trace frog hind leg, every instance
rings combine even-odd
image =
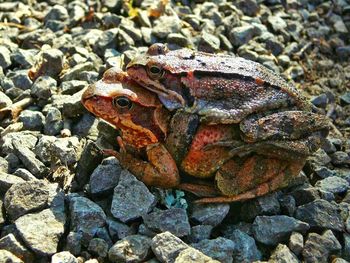
[[[258,155],[254,155],[244,159],[242,165],[242,160],[230,160],[217,172],[216,177],[217,186],[220,190],[222,196],[210,197],[200,199],[195,202],[197,203],[227,203],[247,200],[261,196],[287,186],[298,177],[299,174],[304,165],[305,161],[294,162],[290,162]]]

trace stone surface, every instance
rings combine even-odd
[[[114,188],[118,185],[120,175],[122,171],[122,168],[118,165],[116,165],[112,163],[113,164],[100,165],[95,169],[91,175],[90,180],[90,192],[95,195],[99,195],[108,194],[112,193]]]
[[[211,258],[202,253],[197,250],[190,247],[189,247],[179,253],[174,262],[177,263],[218,263],[221,261],[214,260]],[[169,261],[164,261],[167,262]]]
[[[309,224],[306,223],[287,216],[281,215],[277,215],[275,216],[259,216],[254,220],[252,228],[253,228],[253,233],[256,240],[264,244],[269,245],[276,245],[281,242],[288,240],[289,236],[293,231],[297,231],[306,232],[309,228]]]
[[[301,252],[303,250],[304,244],[304,239],[302,234],[297,232],[293,232],[290,237],[288,246],[293,253],[298,256]]]
[[[287,246],[283,244],[279,244],[273,252],[270,257],[269,262],[289,263],[296,263],[300,262],[296,256],[291,252]]]
[[[40,212],[33,214],[27,214],[22,216],[15,221],[15,225],[18,232],[21,237],[27,246],[32,250],[40,255],[51,255],[57,252],[58,244],[59,241],[64,232],[64,226],[66,222],[66,217],[64,211],[64,205],[63,207],[46,209]]]
[[[106,216],[102,208],[95,203],[88,199],[84,197],[76,196],[71,196],[69,199],[69,207],[71,224],[70,225],[71,231],[78,232],[82,233],[82,238],[84,243],[88,243],[96,233],[100,227],[104,226],[106,222]]]
[[[117,242],[109,249],[108,253],[108,257],[111,262],[143,262],[150,253],[151,251],[151,239],[147,237],[140,235],[130,235]]]
[[[10,252],[27,263],[27,262],[30,263],[34,262],[34,254],[27,248],[11,233],[6,235],[0,239],[0,249],[6,250]]]
[[[148,214],[143,216],[143,220],[146,227],[153,231],[158,232],[163,232],[168,231],[176,236],[180,237],[185,236],[190,234],[190,226],[187,214],[185,209],[177,208],[173,208],[165,210],[156,210]]]
[[[119,181],[118,185],[114,189],[114,191],[111,208],[111,212],[115,218],[119,219],[120,221],[125,222],[138,218],[148,213],[151,209],[155,201],[155,198],[144,184],[136,179],[129,171],[123,170],[120,175]]]
[[[79,262],[78,259],[69,252],[67,251],[64,251],[57,253],[53,255],[51,259],[51,263],[77,263]]]
[[[343,231],[343,222],[341,218],[340,214],[336,205],[325,200],[316,200],[312,202],[298,207],[295,214],[296,218],[303,221],[307,223],[312,227],[335,230],[338,231]]]
[[[191,245],[192,247],[197,249],[203,253],[204,254],[222,263],[229,263],[233,261],[233,257],[232,257],[234,250],[235,246],[234,242],[228,239],[220,237],[218,237],[218,238],[210,240],[203,240],[198,243],[193,244]]]
[[[104,240],[100,238],[93,238],[89,243],[88,250],[91,254],[103,258],[107,256],[108,252],[108,243]]]
[[[194,206],[190,215],[191,220],[193,220],[198,223],[207,225],[211,225],[214,227],[220,224],[224,218],[225,218],[229,211],[230,207],[228,204],[207,204],[203,205],[194,205]]]
[[[21,259],[15,256],[15,255],[8,251],[1,249],[0,252],[0,262],[13,263],[24,263]]]
[[[336,194],[342,193],[346,192],[349,187],[349,183],[344,179],[336,176],[331,176],[319,181],[314,185],[317,187],[318,187],[324,191],[327,191]]]

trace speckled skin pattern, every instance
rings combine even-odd
[[[267,68],[258,63],[241,58],[222,55],[216,55],[184,49],[169,51],[162,44],[155,44],[149,48],[148,53],[135,58],[127,67],[128,75],[142,86],[158,94],[163,104],[170,110],[184,108],[188,111],[200,115],[201,121],[209,124],[224,123],[238,123],[247,116],[253,113],[263,112],[279,109],[297,109],[310,112],[311,106],[297,90]],[[162,74],[149,74],[152,67],[158,68]]]

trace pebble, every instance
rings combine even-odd
[[[259,250],[256,245],[254,238],[238,229],[236,229],[229,233],[227,232],[224,233],[224,236],[229,239],[232,240],[234,245],[233,250],[233,261],[236,262],[252,262],[256,261],[261,260],[262,256],[261,252]]]
[[[89,185],[90,183],[90,190],[91,194],[96,195],[101,195],[105,194],[112,193],[114,188],[118,185],[120,174],[121,176],[122,168],[118,165],[116,165],[112,163],[112,164],[99,165],[93,172],[91,175]]]
[[[314,201],[307,204],[302,205],[298,207],[295,214],[295,218],[303,221],[309,224],[311,228],[316,227],[324,229],[329,229],[337,231],[343,231],[343,222],[341,218],[340,214],[336,205],[325,200],[320,199]]]
[[[109,235],[110,235],[112,240],[115,241],[122,239],[130,235],[135,234],[135,232],[133,228],[128,226],[127,224],[108,218],[107,220]]]
[[[176,257],[175,262],[178,263],[195,263],[199,262],[214,263],[218,263],[221,261],[214,260],[211,258],[202,253],[197,250],[190,247],[189,247],[180,252],[178,256]],[[170,261],[166,261],[164,262],[168,262]]]
[[[28,130],[41,131],[44,125],[45,120],[45,116],[40,112],[38,111],[24,110],[20,113],[19,117],[19,121],[20,121],[23,123],[24,129]]]
[[[261,215],[275,215],[279,213],[280,213],[280,203],[278,199],[278,191],[277,193],[269,194],[265,196],[261,197],[251,200],[249,200],[242,205],[241,210],[241,218],[245,221],[249,221],[253,220],[256,216]]]
[[[290,234],[294,231],[306,232],[309,228],[309,224],[298,220],[292,217],[281,215],[274,216],[259,216],[255,218],[252,228],[255,239],[260,242],[267,245],[276,245],[281,242],[288,240]]]
[[[67,251],[63,251],[58,253],[57,253],[53,255],[51,259],[51,263],[79,263],[78,259],[69,252]]]
[[[54,185],[50,185],[41,180],[35,180],[37,181],[32,181],[14,184],[10,188],[5,194],[4,203],[5,210],[11,221],[14,221],[18,218],[28,213],[35,211],[39,211],[48,206],[51,198],[51,200],[56,197],[59,198],[58,193],[58,188],[56,191]]]
[[[293,254],[286,245],[282,244],[278,244],[278,245],[274,251],[272,253],[270,257],[269,262],[273,262],[298,263],[300,262],[296,256],[296,255]]]
[[[110,261],[115,263],[122,262],[143,262],[147,258],[151,251],[151,243],[152,239],[148,237],[140,235],[130,235],[117,242],[109,249],[108,253],[108,257]]]
[[[104,240],[100,238],[94,238],[90,240],[88,247],[88,251],[93,255],[104,258],[105,257],[108,255],[108,243]]]
[[[210,239],[211,234],[213,227],[214,226],[208,225],[196,225],[198,226],[193,226],[191,229],[190,235],[188,237],[188,241],[192,243],[197,243],[201,241],[206,239]]]
[[[73,255],[77,256],[81,254],[81,250],[82,244],[81,245],[82,238],[82,234],[80,231],[79,233],[75,232],[69,232],[69,233],[66,238],[66,241],[64,250],[66,250],[73,254]]]
[[[11,105],[12,105],[12,100],[4,93],[0,91],[0,109],[7,107]]]
[[[103,227],[106,222],[106,216],[104,212],[101,207],[87,198],[79,196],[74,195],[69,198],[70,224],[70,229],[75,232],[79,232],[83,235],[81,240],[87,245],[90,240],[91,240],[98,230],[98,228]]]
[[[23,182],[25,181],[21,178],[17,176],[10,174],[5,173],[0,171],[0,192],[1,194],[5,194],[8,189],[13,185],[19,183]]]
[[[49,76],[39,76],[34,82],[31,88],[31,95],[32,95],[38,98],[46,100],[50,98],[53,92],[56,90],[57,86],[57,81],[51,77]]]
[[[315,184],[315,187],[318,187],[324,191],[327,191],[336,194],[338,194],[346,192],[349,187],[349,183],[346,180],[336,176],[331,176],[319,181]]]
[[[289,246],[290,249],[295,255],[299,256],[302,251],[304,247],[304,239],[302,234],[298,232],[293,232],[290,237],[288,246]]]
[[[11,80],[14,86],[22,90],[26,90],[31,88],[32,84],[32,80],[28,77],[28,73],[27,70],[16,70],[18,71],[13,71],[6,75],[11,79]]]
[[[327,263],[329,254],[332,252],[338,251],[342,248],[339,242],[330,230],[328,230],[321,235],[314,233],[310,233],[308,234],[302,254],[306,262],[314,262]]]
[[[232,256],[234,251],[235,245],[231,240],[222,237],[218,237],[218,238],[210,240],[203,240],[198,243],[192,244],[192,247],[199,250],[200,251],[213,259],[217,260],[222,263],[228,263],[233,261],[233,257]]]
[[[64,210],[64,206],[54,208],[56,209],[51,208],[43,210],[41,212],[23,215],[15,221],[15,225],[18,232],[21,237],[27,246],[32,250],[40,255],[51,255],[57,252],[59,240],[64,233],[64,226],[66,222],[66,218]]]
[[[143,216],[143,220],[146,227],[156,232],[163,232],[168,231],[178,237],[186,236],[190,234],[190,226],[187,214],[185,209],[179,208],[173,208],[165,210],[156,210],[150,213]]]
[[[112,200],[111,211],[112,215],[116,218],[123,222],[125,222],[136,219],[146,214],[151,211],[155,202],[155,197],[142,182],[137,180],[131,173],[124,169],[120,174],[118,185],[114,188],[114,192]]]
[[[11,53],[9,49],[4,46],[0,46],[0,67],[3,67],[1,68],[6,69],[11,66],[12,62],[11,61]]]
[[[232,44],[237,47],[237,46],[241,46],[247,43],[256,35],[256,31],[254,27],[250,25],[246,25],[246,26],[237,27],[233,28],[229,34],[229,38]]]
[[[10,252],[19,258],[23,259],[25,263],[26,262],[30,263],[34,262],[34,254],[25,247],[12,233],[11,233],[4,236],[0,239],[0,249],[2,250],[6,250]]]
[[[81,152],[81,146],[78,138],[74,136],[73,137],[59,138],[58,138],[52,143],[51,148],[51,153],[52,157],[50,158],[56,158],[61,161],[62,164],[68,165],[72,165],[76,163],[79,159]]]
[[[15,255],[8,251],[1,249],[0,252],[0,262],[4,262],[8,263],[6,262],[13,263],[24,263],[21,259],[15,256]]]
[[[190,215],[191,220],[193,220],[199,224],[210,225],[214,227],[220,224],[226,216],[230,210],[230,206],[227,204],[206,204],[204,205],[194,205]]]
[[[59,49],[51,48],[44,50],[39,53],[36,58],[35,66],[30,70],[31,79],[35,80],[36,79],[40,76],[48,76],[54,79],[58,79],[58,77],[62,70],[63,69],[64,55]],[[50,35],[45,35],[48,36]]]
[[[345,165],[350,164],[350,156],[346,152],[338,151],[331,155],[332,163],[337,166]]]
[[[61,94],[68,95],[72,95],[78,92],[88,86],[88,84],[86,81],[76,80],[71,80],[69,81],[63,81],[60,86],[59,89],[61,90]]]
[[[60,134],[60,131],[64,128],[64,124],[60,110],[54,107],[50,107],[47,111],[44,127],[44,132],[46,135],[50,135],[54,136]]]

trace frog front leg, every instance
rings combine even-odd
[[[161,144],[153,144],[146,147],[147,161],[141,159],[132,154],[127,153],[122,146],[120,152],[112,151],[114,152],[109,152],[119,160],[123,168],[127,169],[132,173],[140,180],[149,186],[154,186],[164,188],[172,188],[177,186],[180,182],[180,178],[178,170],[175,162],[170,154],[166,148]]]

